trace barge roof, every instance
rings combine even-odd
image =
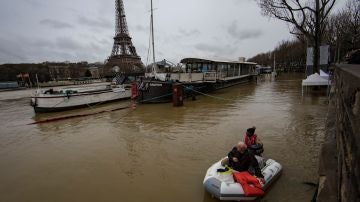
[[[258,63],[249,62],[233,61],[228,61],[214,60],[199,58],[185,58],[180,61],[182,63],[222,63],[239,64],[250,64],[255,65]]]

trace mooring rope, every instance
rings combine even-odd
[[[184,85],[182,86],[189,90],[193,91],[202,95],[216,99],[228,101],[238,101],[234,99],[229,99],[216,96],[215,96],[208,94],[195,90],[192,88],[187,87],[187,86]]]
[[[51,118],[43,120],[37,121],[27,124],[28,125],[40,124],[45,123],[53,122],[63,120],[74,118],[84,117],[94,115],[100,114],[108,112],[112,112],[127,109],[132,107],[130,106],[125,106],[127,107],[123,107],[107,110],[105,110],[97,112],[82,114],[66,116]]]
[[[206,93],[200,92],[202,91],[195,90],[186,86],[182,86],[189,90],[193,91],[204,96],[205,96],[215,99],[227,101],[236,102],[241,101],[238,99],[230,99],[217,96],[214,96]],[[251,103],[258,104],[270,104],[268,103],[275,104],[282,104],[285,103],[280,101],[276,102],[274,101],[268,102],[252,101]]]

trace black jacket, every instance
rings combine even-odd
[[[250,166],[251,167],[254,169],[255,173],[256,176],[259,177],[263,178],[264,177],[261,172],[261,170],[259,167],[259,165],[254,155],[251,151],[247,150],[243,153],[240,153],[235,147],[228,153],[229,163],[230,167],[237,171],[241,172],[245,171],[249,171]],[[238,162],[234,162],[232,157],[236,157],[238,160]]]

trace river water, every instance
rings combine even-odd
[[[301,74],[284,74],[275,81],[265,80],[260,82],[237,86],[212,93],[214,97],[198,96],[196,101],[185,101],[183,108],[175,108],[170,104],[139,105],[134,109],[128,109],[40,124],[27,125],[35,121],[72,114],[80,114],[126,106],[129,102],[123,102],[92,108],[52,114],[35,115],[29,103],[30,90],[21,91],[0,92],[0,201],[12,202],[19,201],[119,201],[123,202],[142,201],[167,202],[206,202],[217,201],[207,194],[202,186],[203,178],[208,167],[226,155],[233,145],[243,138],[246,128],[256,125],[257,133],[265,146],[265,157],[273,158],[282,164],[284,169],[282,175],[261,201],[310,201],[316,189],[303,182],[317,182],[317,173],[319,150],[323,141],[325,116],[327,112],[327,97],[323,95],[301,96]]]

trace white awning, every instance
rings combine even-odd
[[[307,77],[308,78],[302,81],[302,86],[325,86],[330,85],[330,82],[328,78],[327,79],[321,76],[317,73],[313,74]]]
[[[328,80],[329,78],[329,74],[328,74],[322,70],[320,68],[320,76],[323,78]]]

